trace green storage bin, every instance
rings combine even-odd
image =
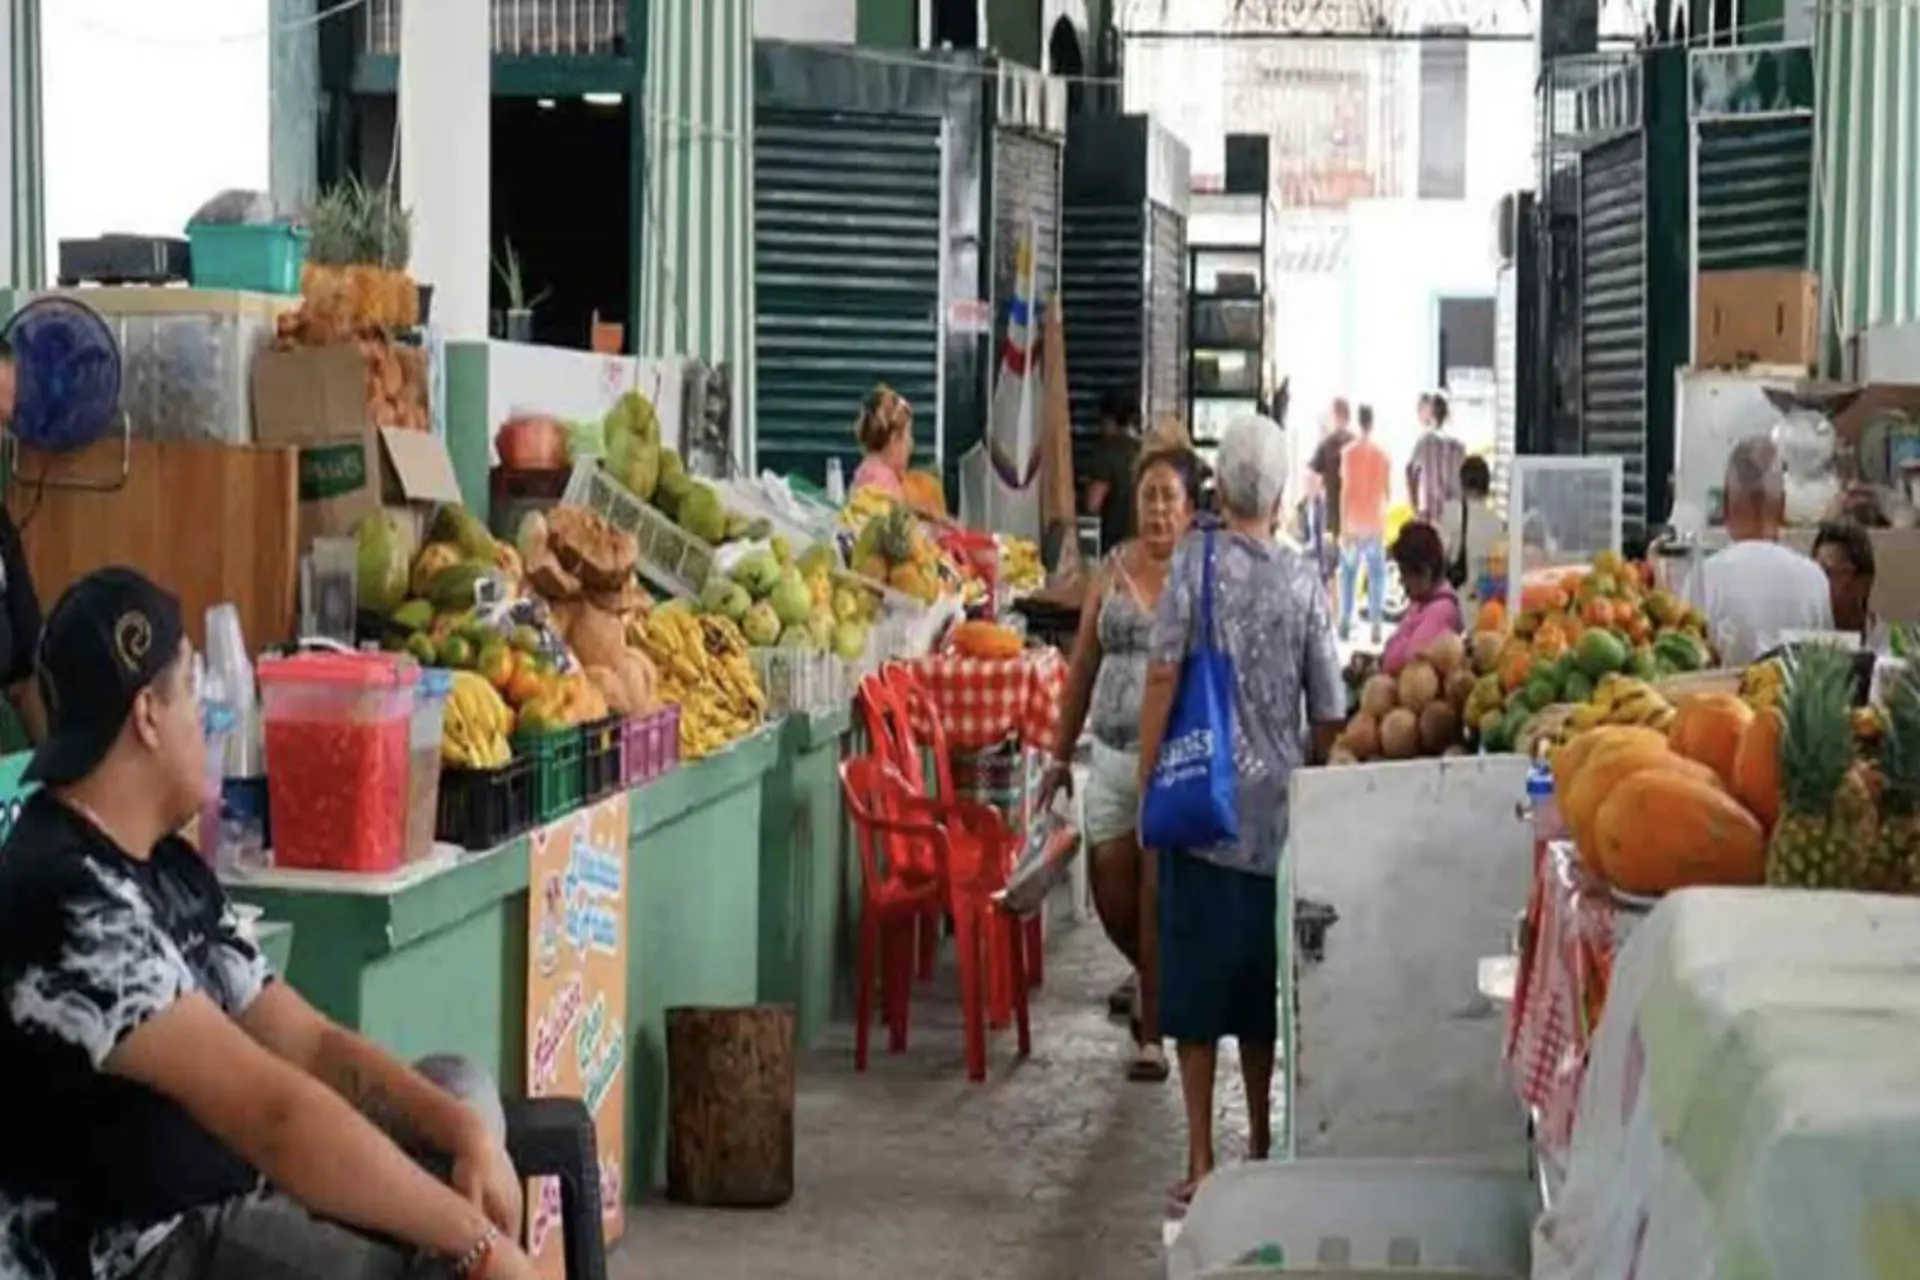
[[[583,803],[585,791],[584,740],[581,728],[575,727],[540,734],[516,733],[512,739],[514,753],[533,760],[532,798],[535,824],[551,822],[579,808]]]
[[[289,223],[259,224],[224,224],[196,223],[188,226],[192,286],[201,289],[227,289],[281,295],[299,295],[310,233]]]

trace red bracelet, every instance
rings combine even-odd
[[[481,1235],[458,1261],[456,1265],[457,1274],[467,1280],[484,1280],[497,1246],[502,1238],[499,1229],[490,1223]]]

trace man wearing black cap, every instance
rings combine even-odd
[[[75,583],[48,617],[38,653],[38,680],[51,725],[26,774],[39,783],[0,854],[0,1276],[98,1280],[362,1280],[438,1274],[520,1280],[535,1273],[515,1244],[521,1209],[517,1178],[479,1112],[315,1011],[272,975],[198,853],[175,835],[199,810],[208,778],[193,655],[176,600],[130,569],[106,569]],[[403,1154],[402,1146],[447,1159],[456,1192]]]

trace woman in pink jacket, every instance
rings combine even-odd
[[[1430,523],[1414,522],[1402,528],[1389,553],[1398,570],[1410,606],[1382,652],[1382,669],[1386,674],[1395,675],[1437,639],[1450,632],[1463,631],[1464,615],[1453,589],[1446,580],[1446,553],[1440,534]]]

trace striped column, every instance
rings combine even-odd
[[[1920,0],[1820,0],[1816,18],[1816,137],[1812,268],[1820,274],[1825,312],[1823,333],[1842,341],[1868,328],[1920,321],[1920,35]]]
[[[47,282],[42,99],[41,0],[0,0],[0,77],[4,77],[4,92],[0,92],[0,140],[7,148],[9,163],[0,197],[0,251],[6,258],[0,265],[0,288],[16,290],[42,287]]]
[[[653,0],[649,14],[645,98],[647,137],[638,350],[641,355],[693,355],[731,368],[736,442],[752,440],[754,404],[752,206],[753,0]]]

